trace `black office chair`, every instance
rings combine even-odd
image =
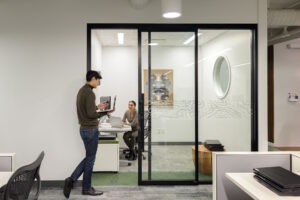
[[[148,137],[150,133],[150,132],[148,124],[149,118],[149,113],[148,111],[144,111],[144,139],[143,137],[144,141],[148,138]],[[141,137],[137,137],[136,140],[135,147],[135,151],[138,156],[138,149],[137,145],[140,138]],[[144,150],[144,145],[142,148],[142,159],[145,160],[146,160],[146,158],[143,153],[144,152],[148,152]]]
[[[37,180],[37,190],[34,199],[38,199],[39,194],[41,186],[39,171],[41,163],[44,157],[44,152],[45,151],[41,152],[38,158],[32,163],[28,165],[22,167],[15,171],[9,180],[7,184],[0,189],[0,199],[3,200],[7,200],[11,199],[18,200],[28,199],[29,195],[35,179]]]

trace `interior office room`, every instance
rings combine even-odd
[[[115,110],[110,116],[122,119],[130,101],[135,101],[139,119],[138,139],[135,143],[136,158],[132,159],[127,158],[128,147],[122,140],[128,126],[119,129],[112,126],[108,117],[101,118],[99,122],[99,143],[91,183],[96,189],[104,192],[100,199],[207,199],[258,199],[277,198],[276,194],[253,178],[253,168],[279,166],[295,175],[300,172],[299,149],[297,131],[297,98],[299,91],[297,85],[299,22],[297,17],[284,21],[278,19],[286,15],[298,16],[300,2],[296,0],[229,0],[225,2],[221,0],[206,1],[202,0],[88,0],[43,1],[31,0],[0,0],[0,80],[1,84],[0,171],[1,188],[6,186],[2,194],[9,195],[12,179],[27,164],[36,172],[30,178],[34,181],[29,198],[37,193],[38,199],[65,199],[63,193],[64,181],[86,154],[80,135],[76,107],[76,97],[79,89],[86,83],[85,76],[88,70],[100,72],[102,77],[100,86],[93,90],[98,106],[101,97],[111,96],[111,105],[115,100]],[[82,196],[81,176],[71,192],[70,199],[91,199],[95,197]],[[173,19],[163,16],[167,10],[179,12]],[[258,189],[264,193],[257,194]],[[109,139],[104,137],[115,135]],[[284,197],[292,199],[298,197]]]
[[[299,26],[287,26],[280,31],[280,28],[274,28],[271,32],[279,31],[279,34],[285,34],[289,37],[281,37],[275,36],[269,45],[268,50],[268,59],[270,62],[268,63],[269,71],[269,87],[268,92],[271,98],[268,100],[269,104],[270,115],[268,135],[269,146],[269,150],[274,151],[299,151],[299,138],[297,133],[298,123],[296,120],[298,114],[297,109],[298,96],[299,90],[297,84],[298,80],[299,42],[299,37],[296,33]],[[283,98],[285,94],[286,98]]]

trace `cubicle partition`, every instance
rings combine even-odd
[[[11,172],[15,171],[15,153],[1,153],[0,156],[0,172]]]
[[[253,168],[263,167],[280,166],[288,170],[292,170],[292,165],[295,170],[296,166],[292,164],[292,154],[288,152],[279,152],[275,153],[261,152],[229,152],[225,153],[213,153],[213,200],[227,200],[238,199],[247,200],[253,199],[244,192],[228,179],[225,177],[225,173],[240,173],[253,172]],[[300,163],[300,160],[295,161]]]
[[[7,183],[7,182],[16,169],[15,168],[15,153],[0,153],[0,188]]]

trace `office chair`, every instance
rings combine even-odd
[[[144,114],[144,141],[147,139],[150,133],[149,126],[148,127],[149,115],[150,117],[149,111],[145,111]]]
[[[28,165],[24,166],[20,168],[16,171],[13,174],[10,178],[7,184],[0,189],[0,199],[6,200],[13,199],[19,200],[28,199],[29,195],[35,179],[37,180],[37,191],[34,197],[34,199],[38,199],[39,194],[41,186],[39,171],[41,163],[44,157],[44,152],[45,151],[41,152],[38,158],[32,163]]]

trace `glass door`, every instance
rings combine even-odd
[[[194,183],[196,179],[195,163],[198,156],[195,150],[196,132],[195,110],[196,106],[195,69],[196,48],[195,31],[180,32],[164,31],[140,31],[139,34],[139,85],[140,97],[139,102],[140,118],[142,140],[139,145],[141,154],[140,154],[139,164],[140,182],[146,183],[147,182],[163,184],[165,182],[171,182],[176,183],[189,182]]]

